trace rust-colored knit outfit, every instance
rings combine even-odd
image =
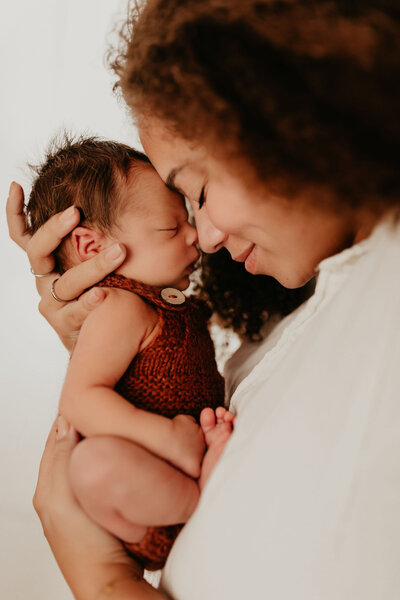
[[[206,324],[211,313],[205,303],[193,297],[186,298],[185,303],[177,305],[170,304],[163,300],[159,289],[139,283],[116,274],[110,274],[98,286],[118,288],[135,293],[156,310],[161,327],[158,335],[146,348],[134,357],[127,370],[114,389],[136,407],[171,418],[179,414],[190,414],[198,420],[202,409],[208,406],[214,408],[224,404],[224,382],[216,366],[214,348]],[[142,541],[137,544],[126,544],[127,549],[150,571],[162,568],[172,545],[182,526],[150,527]]]

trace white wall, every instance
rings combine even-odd
[[[37,295],[24,253],[8,239],[4,209],[9,185],[12,179],[19,180],[29,192],[29,179],[25,163],[39,161],[49,138],[63,126],[78,132],[87,131],[136,145],[136,134],[128,121],[128,117],[111,92],[112,78],[103,65],[107,34],[120,9],[126,5],[126,0],[2,0],[0,18],[0,199],[1,207],[0,230],[1,289],[0,310],[0,487],[0,597],[12,600],[63,600],[72,598],[43,539],[40,525],[31,504],[39,461],[48,430],[56,412],[57,400],[67,361],[67,355],[55,335],[37,311]]]

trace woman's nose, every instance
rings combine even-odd
[[[228,235],[215,227],[204,210],[202,215],[199,210],[196,215],[196,225],[199,245],[202,251],[206,253],[213,253],[221,249],[228,237]]]

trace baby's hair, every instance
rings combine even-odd
[[[117,222],[124,207],[123,197],[120,193],[121,185],[135,168],[150,164],[148,158],[140,152],[122,143],[102,140],[96,137],[73,137],[66,133],[53,139],[47,151],[44,162],[38,166],[30,165],[35,177],[29,199],[25,207],[26,227],[28,232],[33,234],[52,216],[72,206],[78,207],[81,214],[81,225],[94,226],[103,233],[108,233]],[[62,247],[55,255],[57,271],[61,273],[67,269],[66,259]]]

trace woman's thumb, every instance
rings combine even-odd
[[[56,438],[57,442],[70,442],[74,446],[78,441],[78,435],[76,431],[72,425],[67,421],[63,415],[59,415],[57,419],[56,430]]]

